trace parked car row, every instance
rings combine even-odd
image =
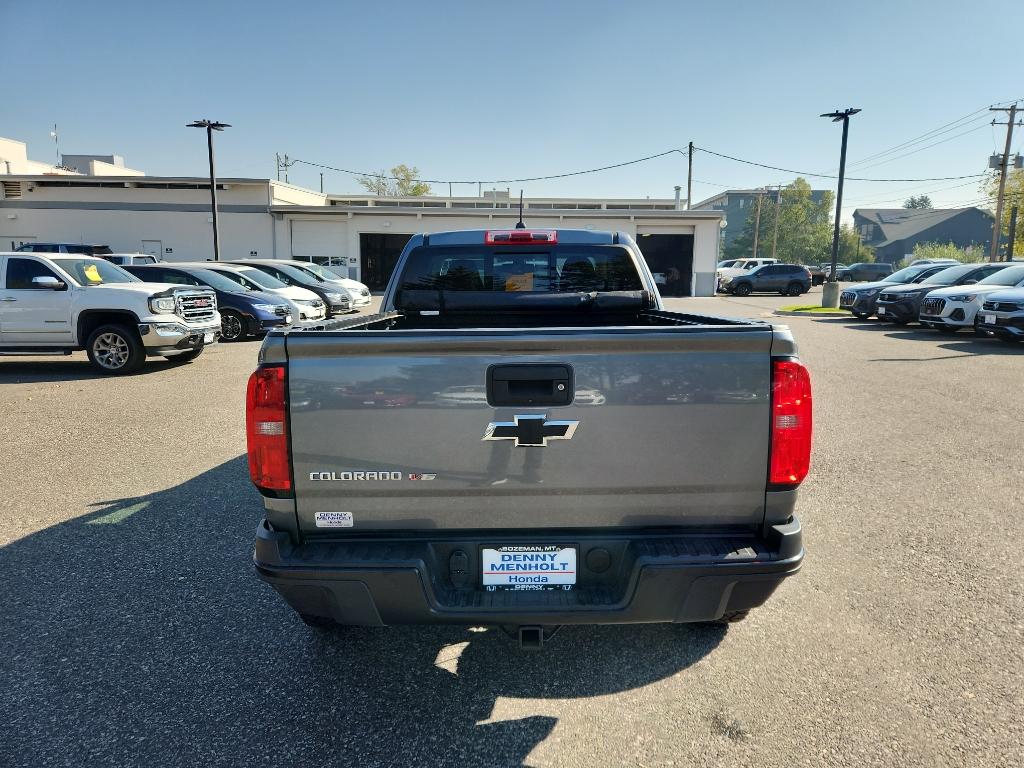
[[[371,297],[367,286],[305,262],[288,260],[252,260],[232,262],[178,262],[124,267],[133,275],[147,281],[208,287],[216,292],[222,325],[222,340],[236,341],[263,333],[275,327],[309,324],[352,311],[370,303]]]
[[[94,367],[106,374],[126,374],[138,370],[148,357],[161,356],[179,363],[195,359],[220,337],[220,321],[215,292],[204,287],[143,282],[121,268],[99,257],[69,253],[46,254],[33,252],[0,253],[0,354],[65,354],[84,349]]]
[[[66,251],[47,253],[33,249],[0,254],[0,354],[65,354],[84,349],[95,367],[106,374],[126,374],[138,370],[147,357],[160,356],[180,362],[197,358],[205,347],[220,340],[236,341],[281,327],[308,326],[371,303],[367,286],[301,261],[246,260],[242,262],[186,262],[115,265],[105,255],[95,256]]]
[[[922,263],[908,267],[879,282],[847,287],[840,296],[840,308],[849,310],[861,320],[876,315],[878,319],[903,325],[913,322],[947,333],[954,333],[962,329],[972,329],[980,335],[996,336],[1008,341],[1015,341],[1024,337],[1024,262],[998,262],[994,263],[964,264]]]

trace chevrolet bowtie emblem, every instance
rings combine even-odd
[[[515,446],[542,447],[547,446],[549,440],[570,440],[578,427],[579,421],[549,421],[545,415],[516,415],[513,422],[493,422],[488,425],[482,439],[486,441],[497,440],[515,440]]]

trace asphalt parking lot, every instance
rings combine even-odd
[[[0,714],[5,725],[0,750],[2,766],[511,765],[1001,766],[1024,760],[1024,468],[1019,410],[1024,346],[849,319],[777,318],[792,327],[815,385],[816,445],[799,504],[808,552],[803,571],[746,621],[728,629],[680,626],[567,628],[540,654],[519,653],[499,630],[408,627],[316,635],[253,575],[249,555],[262,504],[248,481],[244,455],[243,395],[259,342],[215,346],[191,365],[150,364],[141,375],[117,379],[95,376],[82,353],[68,358],[0,358],[2,466],[0,565],[6,595],[0,610]],[[754,297],[671,300],[672,308],[758,317],[794,299]]]

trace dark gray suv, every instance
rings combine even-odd
[[[730,279],[723,279],[721,289],[736,296],[745,296],[755,292],[777,292],[783,295],[798,296],[810,291],[812,278],[807,268],[799,265],[781,264],[768,264]]]
[[[857,263],[837,270],[837,279],[840,281],[878,281],[883,279],[894,272],[891,264],[887,263]]]

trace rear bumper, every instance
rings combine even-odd
[[[800,522],[794,517],[790,522],[769,527],[764,537],[749,533],[658,534],[609,532],[542,536],[477,534],[441,539],[396,538],[313,541],[294,546],[287,533],[274,531],[264,519],[257,530],[254,560],[257,575],[272,586],[299,613],[332,618],[339,623],[372,626],[425,623],[542,625],[712,621],[730,612],[750,609],[763,604],[785,578],[798,572],[804,555]],[[578,585],[573,591],[489,592],[479,587],[479,547],[501,543],[531,544],[542,538],[544,544],[571,543],[579,546]],[[463,577],[451,571],[452,554],[464,552],[468,571]]]

